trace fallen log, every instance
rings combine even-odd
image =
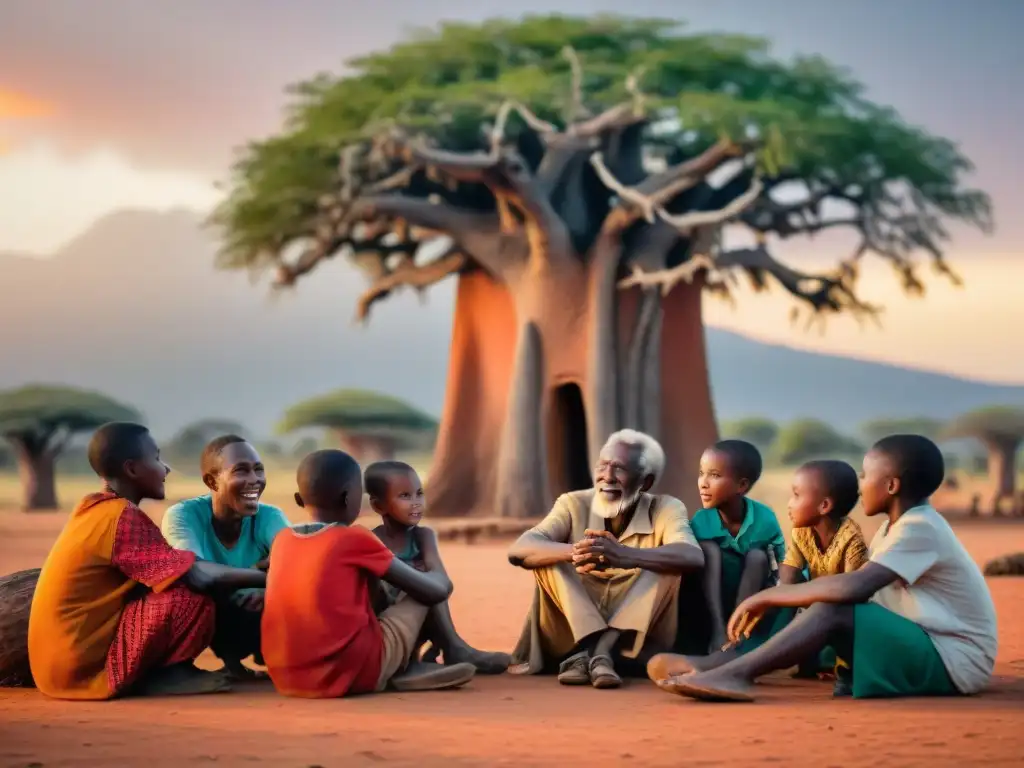
[[[1024,576],[1024,552],[1006,555],[996,558],[988,562],[983,569],[986,576]]]
[[[27,640],[30,606],[41,569],[30,569],[0,577],[0,687],[35,687],[29,665]]]

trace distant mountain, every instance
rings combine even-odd
[[[247,275],[214,270],[214,239],[193,212],[120,211],[101,220],[49,259],[0,254],[0,388],[36,381],[69,383],[103,390],[142,409],[157,432],[166,436],[188,421],[209,416],[237,420],[257,432],[268,433],[284,408],[298,399],[340,386],[376,388],[404,398],[432,413],[440,412],[445,382],[454,280],[433,288],[424,306],[406,292],[375,306],[369,327],[355,328],[351,321],[356,298],[365,286],[361,275],[342,260],[326,265],[291,293],[272,296],[266,285],[254,285]],[[721,419],[761,413],[780,420],[801,416],[821,417],[846,430],[870,418],[892,415],[917,415],[945,418],[977,406],[1000,403],[1024,405],[1024,387],[1000,386],[842,357],[810,353],[754,340],[712,327],[708,331],[711,372],[717,411]]]

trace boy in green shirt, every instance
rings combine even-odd
[[[763,465],[760,453],[752,444],[739,440],[725,440],[712,445],[701,457],[698,485],[703,508],[696,513],[691,522],[692,530],[704,553],[705,565],[703,578],[704,596],[711,625],[708,652],[719,651],[727,642],[726,619],[740,602],[776,582],[779,565],[785,559],[785,540],[775,514],[770,508],[746,496],[760,477]]]

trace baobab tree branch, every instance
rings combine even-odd
[[[658,215],[667,223],[676,228],[682,233],[688,233],[699,227],[714,225],[721,225],[740,214],[747,207],[758,198],[763,190],[763,183],[760,178],[754,177],[748,190],[734,199],[721,209],[709,211],[696,211],[675,215],[670,214],[661,207],[657,209]]]
[[[376,256],[385,258],[396,254],[413,255],[420,246],[420,240],[400,239],[395,242],[387,242],[388,231],[370,237],[362,238],[351,238],[338,235],[325,239],[317,239],[291,264],[279,260],[273,286],[277,288],[292,287],[298,279],[312,271],[324,260],[332,257],[347,246],[357,255],[372,251]]]
[[[361,295],[357,302],[356,322],[363,323],[367,321],[372,305],[387,296],[398,287],[408,286],[420,291],[437,283],[450,275],[458,273],[468,266],[470,260],[453,245],[440,256],[424,265],[417,265],[411,260],[403,261],[398,267],[375,280],[369,289]]]
[[[489,219],[485,215],[464,209],[445,203],[396,194],[364,197],[355,200],[349,216],[354,221],[369,221],[382,218],[389,219],[402,219],[412,227],[442,232],[456,239],[468,232],[480,228],[483,219]]]
[[[602,183],[619,197],[621,206],[631,207],[636,213],[650,223],[654,222],[656,212],[678,195],[698,184],[723,163],[731,159],[742,156],[744,150],[729,140],[721,140],[696,158],[676,165],[658,174],[654,174],[635,186],[629,188],[617,180],[606,165],[602,153],[598,152],[591,156],[590,161]]]
[[[812,275],[795,270],[774,258],[762,243],[755,247],[730,250],[719,253],[714,260],[714,270],[742,269],[748,272],[758,287],[765,287],[764,275],[770,275],[794,297],[808,303],[815,312],[838,312],[846,310],[860,316],[876,317],[880,313],[880,308],[860,300],[841,274],[836,276]]]

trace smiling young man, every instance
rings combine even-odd
[[[103,482],[103,490],[86,496],[73,511],[47,557],[35,589],[28,629],[28,651],[33,678],[41,693],[60,699],[103,700],[130,694],[197,694],[227,690],[227,681],[219,674],[200,671],[191,664],[207,645],[214,630],[214,603],[204,592],[266,584],[266,575],[256,570],[231,568],[198,560],[194,554],[171,549],[149,517],[138,506],[145,499],[163,500],[168,469],[149,431],[140,424],[116,422],[99,427],[87,448],[90,465]]]
[[[225,435],[212,440],[204,449],[201,460],[203,482],[211,493],[177,503],[167,510],[162,522],[162,532],[172,547],[193,552],[200,559],[241,568],[252,568],[268,557],[273,539],[290,524],[281,509],[259,502],[266,485],[265,469],[256,448],[238,435]],[[255,674],[241,663],[252,654],[260,661],[260,625],[263,607],[264,590],[239,590],[217,604],[217,627],[212,645],[213,652],[224,662],[229,673],[236,678],[252,678]]]
[[[663,449],[652,437],[629,429],[611,434],[599,455],[594,488],[562,495],[542,522],[521,536],[509,551],[510,563],[533,571],[537,586],[536,598],[513,656],[514,674],[533,674],[558,666],[560,684],[615,688],[622,683],[614,665],[616,656],[642,662],[654,652],[667,649],[674,642],[677,626],[677,598],[682,573],[703,568],[704,556],[690,529],[686,508],[678,499],[650,492],[666,464]]]

